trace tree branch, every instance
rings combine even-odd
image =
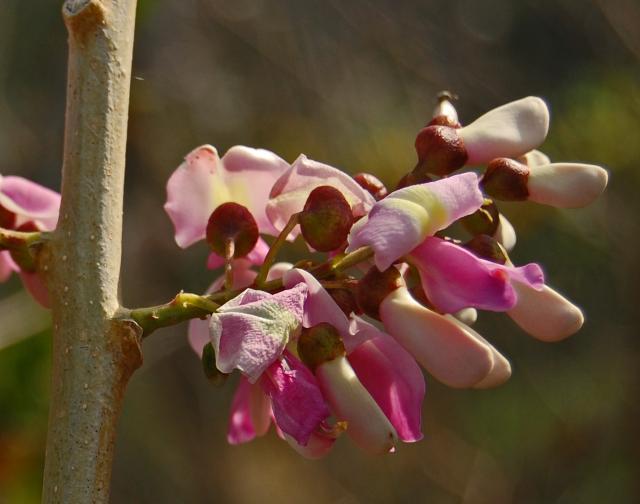
[[[50,273],[48,281],[54,321],[52,387],[43,489],[43,503],[108,503],[116,421],[121,407],[124,390],[131,373],[142,363],[139,343],[140,329],[135,323],[113,319],[119,313],[118,286],[121,256],[124,168],[135,10],[136,0],[67,0],[62,9],[69,36],[67,101],[60,220],[50,242],[44,244],[40,261]]]

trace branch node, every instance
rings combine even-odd
[[[89,36],[106,24],[106,9],[101,0],[66,0],[63,6],[62,12],[65,23],[70,34],[76,39],[82,42],[86,41]]]

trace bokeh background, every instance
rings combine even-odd
[[[502,206],[519,233],[514,262],[540,261],[550,282],[586,310],[586,326],[574,338],[552,345],[530,339],[505,316],[484,313],[477,328],[511,359],[514,377],[498,390],[452,391],[429,378],[424,413],[425,440],[382,458],[368,458],[343,438],[328,458],[314,463],[300,458],[272,433],[245,446],[229,447],[224,438],[233,382],[217,390],[204,381],[198,361],[186,344],[185,325],[163,330],[144,343],[144,366],[132,378],[119,427],[112,491],[113,503],[392,502],[469,503],[628,503],[640,501],[638,296],[640,227],[640,4],[635,0],[449,0],[400,2],[389,0],[140,0],[134,61],[126,194],[122,295],[127,306],[163,303],[178,290],[203,291],[216,275],[205,269],[205,246],[182,251],[173,243],[170,222],[162,210],[167,177],[191,148],[209,142],[222,152],[236,143],[271,149],[291,162],[301,153],[352,172],[371,171],[391,185],[416,163],[412,139],[430,115],[436,92],[447,88],[459,94],[458,110],[464,123],[499,104],[531,94],[543,96],[553,112],[550,134],[542,149],[554,159],[598,163],[611,170],[609,191],[589,209],[561,211],[528,204]],[[59,189],[65,93],[66,37],[57,2],[2,0],[0,7],[0,173],[22,175]],[[48,314],[31,303],[16,278],[0,286],[0,504],[39,502],[47,417],[51,344]]]

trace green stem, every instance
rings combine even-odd
[[[173,300],[166,304],[143,308],[134,309],[124,313],[121,318],[134,320],[143,330],[143,338],[149,335],[158,328],[174,325],[187,320],[195,318],[202,318],[216,311],[219,306],[205,296],[200,296],[196,294],[186,293],[180,292]]]
[[[286,225],[280,233],[270,248],[261,267],[254,283],[260,288],[264,285],[269,271],[275,260],[280,249],[285,242],[287,237],[293,229],[298,224],[299,218],[299,214],[296,213],[292,215]]]
[[[167,327],[194,318],[202,318],[214,312],[223,304],[242,293],[244,289],[226,289],[219,292],[202,296],[188,293],[179,293],[173,300],[166,304],[123,311],[119,318],[126,320],[134,320],[143,330],[143,338],[149,335],[158,328]],[[310,270],[313,275],[320,280],[333,274],[338,273],[354,266],[368,259],[373,255],[373,251],[368,247],[364,247],[345,255],[336,257]],[[275,292],[284,288],[282,278],[263,282],[260,289],[267,292]]]

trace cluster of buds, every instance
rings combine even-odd
[[[399,441],[412,442],[422,439],[421,408],[426,386],[421,367],[439,381],[456,388],[490,388],[510,378],[510,363],[493,345],[472,328],[480,310],[505,312],[525,331],[542,341],[558,341],[576,332],[584,322],[581,310],[546,284],[538,264],[514,266],[508,254],[515,244],[515,230],[497,208],[498,201],[531,201],[564,208],[585,206],[605,189],[608,172],[597,166],[573,163],[553,163],[537,149],[547,135],[549,116],[545,102],[532,96],[499,107],[463,127],[448,94],[442,94],[430,123],[418,133],[415,144],[419,162],[390,193],[373,174],[350,175],[302,155],[290,164],[269,151],[236,145],[221,158],[212,146],[201,146],[190,153],[168,181],[166,209],[174,225],[177,244],[185,248],[204,238],[211,246],[208,268],[225,267],[225,273],[212,284],[209,293],[222,294],[226,302],[209,317],[190,321],[189,342],[202,357],[206,376],[217,383],[236,370],[242,375],[232,404],[228,440],[235,445],[265,434],[273,421],[277,434],[303,455],[314,459],[325,455],[343,432],[368,453],[392,453]],[[314,254],[294,264],[274,262],[282,245],[301,237]],[[458,221],[468,233],[467,242],[450,238],[448,228]],[[326,253],[323,262],[309,259]]]

